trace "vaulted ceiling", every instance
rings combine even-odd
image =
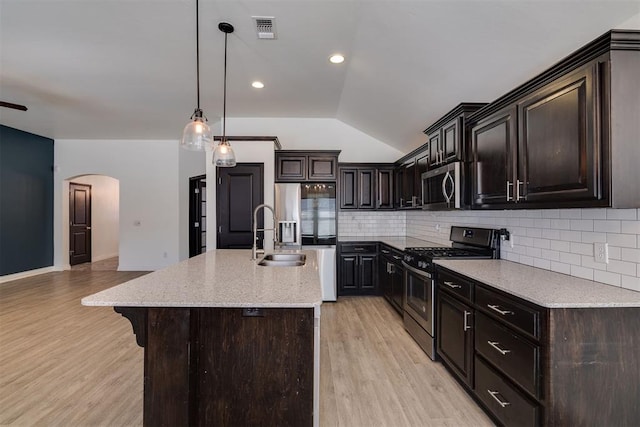
[[[222,112],[223,55],[224,37],[216,25],[224,20],[236,26],[228,40],[228,117],[310,117],[335,118],[406,153],[424,142],[423,129],[460,102],[480,102],[493,100],[610,29],[639,24],[640,1],[485,1],[440,1],[200,0],[201,104],[210,121],[217,121]],[[178,139],[196,104],[195,27],[195,0],[0,0],[0,100],[28,105],[28,112],[0,109],[0,123],[55,139]],[[258,40],[252,16],[275,16],[276,40]],[[336,51],[345,55],[346,61],[339,65],[330,64],[327,57]],[[261,80],[266,86],[259,91],[250,87],[253,80]]]

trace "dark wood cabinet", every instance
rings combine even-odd
[[[396,173],[395,171],[396,183],[397,199],[396,207],[401,209],[414,208],[419,208],[418,200],[419,198],[419,187],[416,160],[414,157],[396,166]]]
[[[360,164],[341,164],[339,167],[339,196],[341,209],[359,209],[364,210],[393,209],[393,171],[390,165]]]
[[[472,186],[472,207],[489,209],[599,207],[640,208],[640,186],[628,184],[640,181],[640,170],[637,166],[640,150],[637,119],[640,115],[640,97],[636,94],[640,79],[640,31],[612,30],[480,110],[469,118],[472,158],[471,172]],[[440,134],[440,145],[445,138]]]
[[[471,301],[464,298],[465,292],[471,295],[473,287],[473,283],[457,276],[446,273],[439,273],[437,281],[437,289],[436,308],[437,318],[436,323],[437,327],[436,338],[437,353],[444,363],[459,380],[469,387],[472,387],[473,376],[474,339],[473,323],[474,312]]]
[[[377,244],[365,243],[340,243],[338,246],[338,263],[337,267],[338,273],[338,295],[378,295],[378,263]]]
[[[381,243],[378,259],[378,285],[380,290],[385,298],[400,315],[403,315],[404,283],[404,269],[402,265],[402,252]]]
[[[338,156],[341,151],[334,151],[330,150],[322,151],[280,150],[275,152],[275,182],[313,182],[336,181],[337,177]]]

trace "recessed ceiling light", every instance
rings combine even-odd
[[[330,63],[339,64],[343,62],[344,62],[345,59],[343,55],[339,54],[335,54],[329,57],[329,59]]]
[[[259,89],[264,88],[264,84],[262,82],[258,81],[254,81],[253,83],[252,81],[252,87]]]

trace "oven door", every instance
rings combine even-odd
[[[419,270],[403,262],[405,269],[405,289],[406,295],[404,309],[432,338],[434,336],[433,325],[434,299],[434,292],[433,279],[431,273]]]
[[[460,162],[455,162],[426,172],[421,175],[422,191],[422,198],[423,202],[422,209],[427,210],[438,210],[457,209],[461,208],[461,166]]]

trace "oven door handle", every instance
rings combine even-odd
[[[408,270],[420,276],[432,279],[432,277],[431,273],[421,270],[418,269],[410,265],[409,265],[404,261],[402,261],[403,266]]]

